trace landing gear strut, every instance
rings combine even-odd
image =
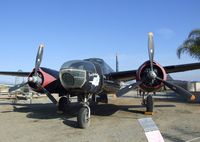
[[[88,100],[86,96],[85,95],[82,103],[82,106],[78,113],[77,118],[78,127],[83,128],[83,129],[89,127],[90,123],[90,118],[91,112],[90,108],[88,104]]]

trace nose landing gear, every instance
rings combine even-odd
[[[78,127],[83,128],[83,129],[89,127],[90,123],[90,112],[91,114],[89,106],[83,106],[79,111],[77,117],[77,119]]]
[[[85,129],[85,128],[89,127],[90,123],[90,120],[91,112],[90,108],[88,104],[88,100],[86,96],[84,96],[84,98],[82,102],[81,101],[82,105],[82,106],[78,113],[77,118],[78,127]]]

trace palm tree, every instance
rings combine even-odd
[[[181,54],[186,53],[190,55],[192,57],[198,60],[200,60],[200,29],[196,29],[196,30],[191,31],[188,37],[184,42],[177,50],[177,55],[179,59],[181,55]]]

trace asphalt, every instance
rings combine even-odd
[[[77,128],[76,117],[79,107],[74,105],[67,109],[67,113],[60,115],[56,113],[56,107],[46,98],[33,99],[33,103],[29,105],[29,101],[18,101],[16,105],[12,105],[12,100],[0,100],[0,141],[7,142],[52,142],[56,141],[63,142],[77,141],[84,142],[95,142],[93,141],[102,142],[143,142],[147,141],[144,131],[137,119],[146,118],[152,118],[160,131],[165,141],[166,142],[175,142],[173,141],[182,142],[187,141],[196,142],[200,142],[200,107],[198,103],[188,103],[181,101],[171,100],[164,97],[155,100],[154,115],[144,115],[145,107],[140,106],[141,98],[131,97],[131,93],[125,97],[121,98],[109,97],[109,104],[100,104],[96,106],[92,106],[92,114],[90,127],[86,129]]]

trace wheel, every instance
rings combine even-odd
[[[146,99],[146,112],[153,112],[153,97],[150,95],[148,95]]]
[[[84,107],[83,107],[79,110],[78,114],[77,119],[78,126],[81,128],[85,128],[89,127],[90,123],[89,112],[88,108]]]
[[[59,111],[63,111],[63,113],[66,109],[67,105],[69,102],[68,98],[64,96],[65,97],[61,97],[59,100],[58,105],[58,109]]]

